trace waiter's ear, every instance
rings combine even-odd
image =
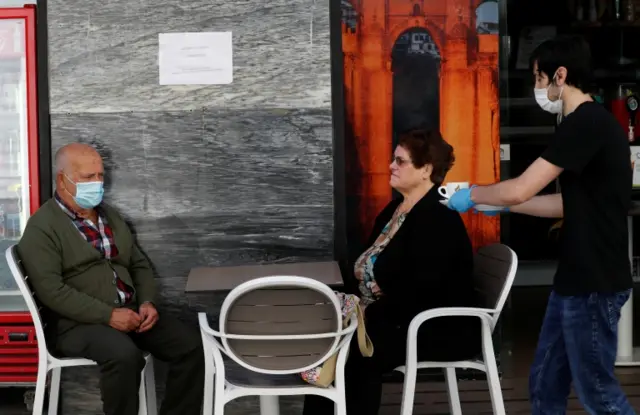
[[[555,83],[556,85],[561,86],[565,85],[567,76],[567,71],[566,67],[562,66],[561,65],[556,72],[555,79]]]

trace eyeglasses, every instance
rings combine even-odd
[[[392,159],[392,163],[395,162],[397,166],[401,167],[406,164],[409,163],[411,163],[411,161],[397,156],[394,156]]]

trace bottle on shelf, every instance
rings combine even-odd
[[[625,0],[625,5],[624,10],[623,17],[625,21],[631,23],[635,22],[636,18],[636,16],[634,0]]]

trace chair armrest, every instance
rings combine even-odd
[[[460,316],[477,317],[481,320],[482,328],[482,337],[491,336],[494,326],[494,322],[493,315],[498,312],[493,309],[466,307],[443,307],[424,311],[415,316],[410,323],[407,335],[407,365],[411,361],[417,362],[417,333],[422,324],[429,320],[442,317]]]
[[[442,307],[424,311],[416,315],[412,320],[409,327],[409,334],[413,331],[417,333],[417,331],[422,324],[427,321],[435,318],[444,317],[459,316],[478,317],[483,320],[488,319],[491,327],[492,326],[493,316],[497,311],[493,309],[466,307]]]
[[[207,318],[207,314],[203,312],[199,312],[198,315],[198,321],[201,332],[203,332],[211,336],[216,337],[222,337],[221,334],[216,331],[212,329]]]
[[[206,313],[202,312],[198,312],[198,319],[202,340],[203,338],[203,344],[205,345],[209,342],[213,343],[217,348],[217,352],[224,351],[224,347],[220,343],[217,338],[220,337],[217,332],[212,329],[209,324]]]
[[[353,333],[357,330],[358,320],[355,312],[350,318],[349,325],[345,329],[341,331],[341,335],[342,339],[336,348],[337,350],[341,350],[343,346],[347,343],[351,341]]]

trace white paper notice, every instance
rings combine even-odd
[[[232,32],[195,32],[191,33],[159,33],[159,81],[161,85],[198,85],[229,84],[233,81]]]
[[[500,161],[509,161],[511,160],[510,155],[510,144],[501,144],[500,147]]]

